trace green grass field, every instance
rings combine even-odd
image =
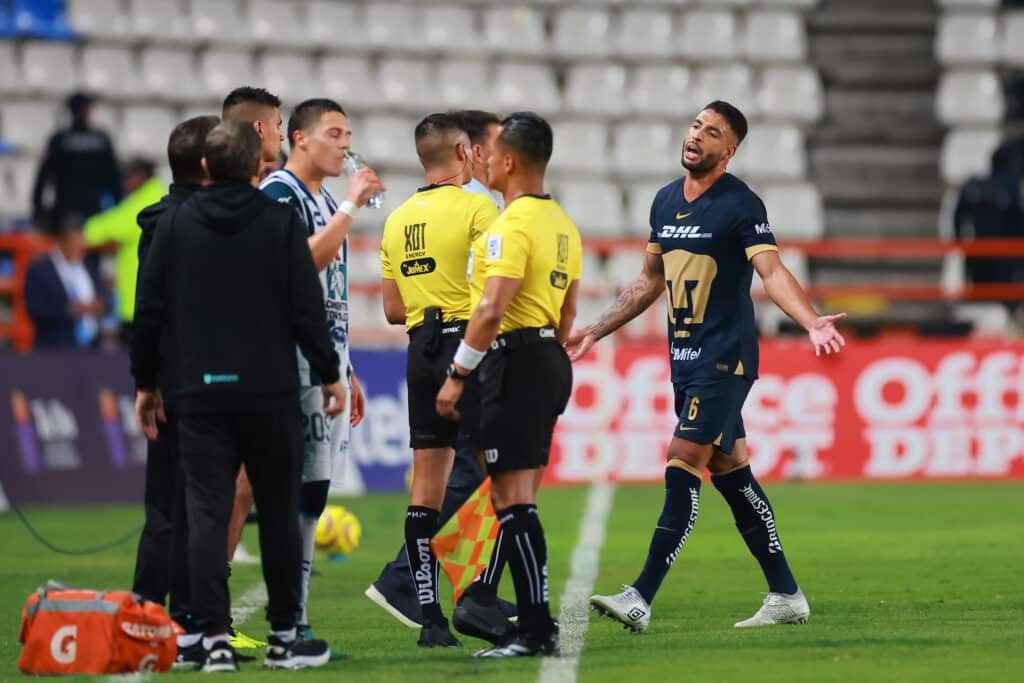
[[[650,631],[633,636],[612,622],[592,615],[579,668],[580,682],[661,681],[989,681],[1020,680],[1024,666],[1024,484],[819,485],[779,484],[767,487],[780,521],[781,537],[797,577],[813,608],[808,625],[739,631],[731,624],[754,613],[765,589],[758,568],[733,527],[728,508],[711,486],[705,487],[698,524],[654,605]],[[262,672],[256,664],[244,665],[242,678],[363,681],[389,683],[465,680],[537,681],[540,660],[480,661],[468,657],[481,643],[467,639],[460,651],[419,651],[415,631],[404,628],[361,595],[399,545],[405,503],[402,495],[374,495],[342,502],[359,515],[365,530],[361,548],[345,562],[319,562],[312,590],[312,621],[319,635],[355,657],[318,670],[294,673]],[[26,595],[49,578],[92,587],[129,588],[135,551],[131,544],[85,558],[58,556],[36,544],[11,513],[0,516],[0,680],[17,680],[19,613]],[[661,490],[651,486],[621,486],[616,489],[596,586],[598,592],[611,592],[636,577],[661,505]],[[75,547],[104,541],[142,521],[139,508],[30,509],[31,520],[54,542]],[[587,496],[585,487],[545,490],[539,503],[549,541],[552,600],[556,612]],[[237,597],[260,580],[257,567],[239,565],[233,574],[232,591]],[[240,629],[254,636],[264,636],[260,609]],[[174,673],[170,681],[205,680],[201,674]],[[246,545],[255,550],[255,532],[246,531]]]

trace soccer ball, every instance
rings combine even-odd
[[[358,547],[361,536],[361,525],[357,517],[345,507],[336,505],[331,505],[326,507],[318,521],[315,537],[315,544],[317,548],[332,554],[349,555]]]

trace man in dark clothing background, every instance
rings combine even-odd
[[[140,428],[149,438],[156,438],[165,411],[158,387],[162,328],[170,328],[175,401],[188,513],[191,608],[196,626],[204,631],[205,671],[234,671],[238,668],[228,637],[230,618],[225,541],[237,473],[244,461],[261,514],[260,545],[269,600],[267,615],[271,625],[265,667],[294,669],[322,665],[330,658],[326,642],[296,638],[300,583],[300,540],[297,519],[303,431],[297,406],[298,378],[295,350],[296,344],[324,382],[325,412],[335,416],[345,407],[346,395],[327,328],[322,292],[301,221],[292,209],[271,200],[253,187],[260,165],[260,138],[251,125],[222,121],[206,138],[203,163],[213,184],[194,193],[156,230],[140,274],[131,368],[138,389],[136,413]]]
[[[139,542],[132,590],[146,599],[161,604],[170,595],[170,614],[187,632],[178,637],[179,653],[176,665],[202,665],[205,652],[195,646],[202,636],[192,623],[188,605],[187,521],[185,517],[184,486],[178,449],[176,417],[173,404],[170,329],[165,327],[160,343],[159,385],[163,399],[166,420],[160,428],[158,438],[148,442],[144,501],[145,523]],[[205,137],[221,120],[215,116],[201,116],[184,121],[174,128],[169,137],[168,156],[173,182],[167,194],[158,202],[143,209],[136,218],[141,232],[138,249],[140,269],[145,262],[152,239],[161,222],[207,181],[202,162]]]
[[[71,115],[71,126],[56,133],[50,138],[38,172],[33,191],[33,217],[37,228],[54,233],[70,216],[80,225],[91,216],[121,201],[122,191],[119,170],[111,141],[107,133],[92,127],[91,121],[94,99],[86,93],[75,93],[68,98],[67,105]],[[47,189],[53,187],[52,201],[47,201]]]

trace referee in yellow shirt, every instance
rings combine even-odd
[[[542,469],[546,464],[555,423],[570,399],[572,376],[571,364],[562,346],[574,321],[582,264],[582,245],[577,227],[544,190],[544,173],[552,152],[553,136],[549,123],[532,112],[517,112],[503,120],[488,165],[489,187],[503,193],[506,209],[486,233],[482,265],[475,257],[473,268],[486,268],[483,292],[436,401],[438,414],[456,417],[467,378],[479,367],[482,397],[480,422],[481,445],[493,484],[492,494],[501,527],[507,562],[514,579],[519,617],[516,634],[509,642],[478,652],[476,656],[492,658],[559,654],[558,632],[548,606],[547,547],[535,501]]]
[[[410,434],[414,457],[411,497],[405,521],[405,539],[412,577],[423,618],[418,644],[423,647],[459,646],[442,613],[438,593],[439,566],[429,544],[436,530],[456,447],[478,448],[479,396],[475,383],[471,383],[458,407],[463,419],[457,422],[443,418],[435,411],[435,395],[444,382],[448,365],[464,333],[471,310],[467,269],[471,244],[497,217],[497,208],[487,196],[467,192],[460,187],[472,177],[470,142],[457,119],[447,114],[432,114],[423,119],[415,129],[416,150],[425,171],[425,185],[387,217],[381,244],[384,310],[389,323],[405,324],[409,337],[407,364]]]

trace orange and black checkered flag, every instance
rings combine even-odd
[[[431,546],[454,589],[454,600],[458,600],[463,591],[481,574],[488,564],[498,535],[499,525],[491,500],[491,480],[489,476],[432,539]]]

